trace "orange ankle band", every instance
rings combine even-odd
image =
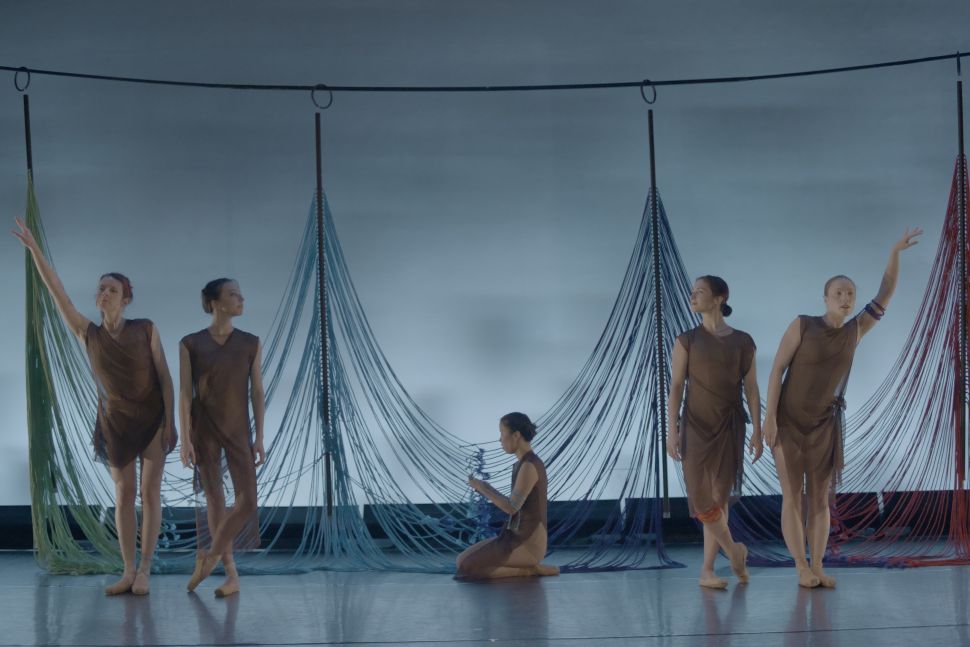
[[[722,511],[720,507],[715,507],[706,512],[696,514],[695,517],[703,523],[714,523],[721,519]]]

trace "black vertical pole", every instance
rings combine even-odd
[[[24,93],[23,98],[24,119],[25,129],[26,161],[28,174],[32,176],[32,152],[31,133],[29,107],[29,96]]]
[[[328,302],[326,285],[326,266],[325,243],[322,170],[321,133],[321,115],[316,111],[315,116],[316,189],[317,253],[318,257],[317,270],[318,275],[319,313],[319,321],[321,341],[321,377],[322,422],[324,438],[326,494],[327,515],[331,518],[333,510],[332,452],[332,431],[330,405],[329,363],[330,355],[328,327]]]
[[[666,406],[667,402],[665,330],[663,312],[659,209],[656,181],[655,147],[654,143],[653,110],[648,110],[648,136],[649,136],[651,215],[653,258],[655,320],[657,353],[657,402],[660,431],[660,442],[657,448],[658,463],[656,475],[658,493],[660,489],[660,475],[662,472],[663,518],[670,518],[668,473],[666,456],[667,416]]]
[[[967,294],[967,200],[966,189],[967,163],[964,146],[963,100],[962,81],[957,80],[958,131],[958,205],[959,231],[958,242],[960,279],[959,302],[960,311],[959,315],[960,335],[959,339],[960,367],[959,379],[960,415],[958,442],[958,454],[961,458],[958,468],[958,477],[962,482],[967,475],[968,417],[968,373]]]

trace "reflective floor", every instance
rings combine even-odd
[[[219,578],[205,582],[195,594],[185,593],[185,575],[155,575],[149,597],[104,597],[102,590],[109,576],[47,576],[26,553],[0,553],[0,645],[564,645],[863,645],[870,647],[893,645],[970,645],[970,566],[899,570],[865,568],[832,570],[839,582],[837,590],[800,590],[790,569],[752,568],[752,584],[719,592],[699,589],[696,582],[700,547],[674,548],[674,557],[688,564],[688,569],[576,574],[538,580],[516,580],[485,584],[461,584],[444,575],[320,572],[298,575],[244,577],[242,594],[224,600],[213,597]],[[726,561],[718,571],[729,574]]]

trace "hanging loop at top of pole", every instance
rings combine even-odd
[[[20,92],[24,92],[29,87],[31,80],[30,70],[25,67],[21,67],[14,73],[14,84],[16,89]],[[20,77],[22,73],[26,73],[26,80],[21,86]]]
[[[643,99],[646,103],[651,105],[655,103],[657,99],[657,91],[655,85],[648,79],[644,79],[640,85],[640,92]],[[648,100],[645,90],[648,85],[652,92],[652,96]]]
[[[958,77],[962,76],[961,61],[962,56],[960,52],[958,51],[957,50],[956,57],[957,71]]]
[[[324,110],[329,108],[333,103],[333,92],[326,84],[317,84],[311,91],[311,100],[318,109]],[[328,92],[328,99],[324,106],[317,102],[316,93],[325,90]]]

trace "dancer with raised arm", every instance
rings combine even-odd
[[[830,529],[830,495],[837,485],[843,465],[844,394],[856,347],[861,339],[883,316],[897,285],[900,252],[917,244],[922,231],[919,227],[905,234],[892,248],[878,294],[856,316],[849,318],[855,308],[856,286],[852,280],[842,275],[834,276],[825,283],[823,292],[826,311],[822,316],[799,315],[789,326],[782,339],[770,374],[764,426],[764,439],[772,449],[783,494],[782,529],[786,544],[794,560],[800,586],[834,588],[837,581],[824,573],[823,561]],[[806,537],[811,563],[806,559]],[[807,524],[803,501],[803,495],[807,508]]]
[[[101,314],[100,324],[93,323],[78,311],[68,296],[60,279],[43,254],[32,233],[21,219],[17,219],[14,234],[30,252],[35,266],[67,326],[85,346],[97,388],[98,406],[93,438],[94,451],[97,458],[108,465],[115,488],[115,522],[124,568],[121,578],[104,589],[107,596],[130,592],[141,595],[149,593],[151,568],[161,524],[161,484],[166,456],[175,446],[177,438],[174,425],[174,397],[172,381],[156,325],[148,319],[126,319],[123,312],[133,299],[131,281],[121,273],[106,273],[99,278],[95,303]],[[142,504],[141,557],[136,570],[136,547],[137,521],[135,501],[140,488]],[[136,457],[141,465],[140,482],[136,473]]]
[[[180,345],[180,391],[181,457],[184,465],[193,465],[206,498],[206,519],[212,543],[207,552],[200,544],[194,570],[187,587],[191,592],[209,575],[221,559],[226,572],[226,580],[214,591],[217,598],[236,594],[241,586],[233,556],[233,544],[240,537],[251,537],[246,546],[258,545],[256,467],[264,462],[263,427],[265,405],[261,369],[261,345],[258,337],[233,327],[232,319],[243,313],[244,299],[237,281],[223,278],[210,281],[202,291],[203,310],[213,316],[208,328],[182,338]],[[234,504],[230,510],[226,510],[222,468],[223,453],[234,489]],[[255,439],[251,439],[250,402],[255,423]]]
[[[748,334],[730,327],[724,320],[733,310],[728,304],[729,290],[727,283],[719,277],[709,275],[698,278],[694,283],[690,304],[691,310],[702,315],[702,324],[676,338],[672,355],[668,415],[667,453],[682,463],[690,514],[703,523],[704,555],[699,582],[702,587],[724,590],[728,583],[714,573],[714,563],[720,548],[730,560],[732,569],[740,583],[747,583],[749,576],[746,566],[747,550],[746,545],[734,541],[728,526],[728,507],[732,495],[739,495],[743,473],[746,424],[742,400],[742,387],[747,399],[754,431],[749,447],[755,461],[761,456],[760,396],[756,377],[754,341]]]
[[[506,497],[485,481],[470,476],[468,480],[470,486],[510,516],[498,536],[478,542],[461,553],[457,559],[456,580],[479,580],[521,576],[558,575],[558,567],[540,564],[547,550],[547,478],[544,464],[533,451],[531,444],[537,428],[525,414],[514,412],[502,417],[499,424],[501,446],[505,452],[517,455],[518,461],[513,468],[511,496]]]

